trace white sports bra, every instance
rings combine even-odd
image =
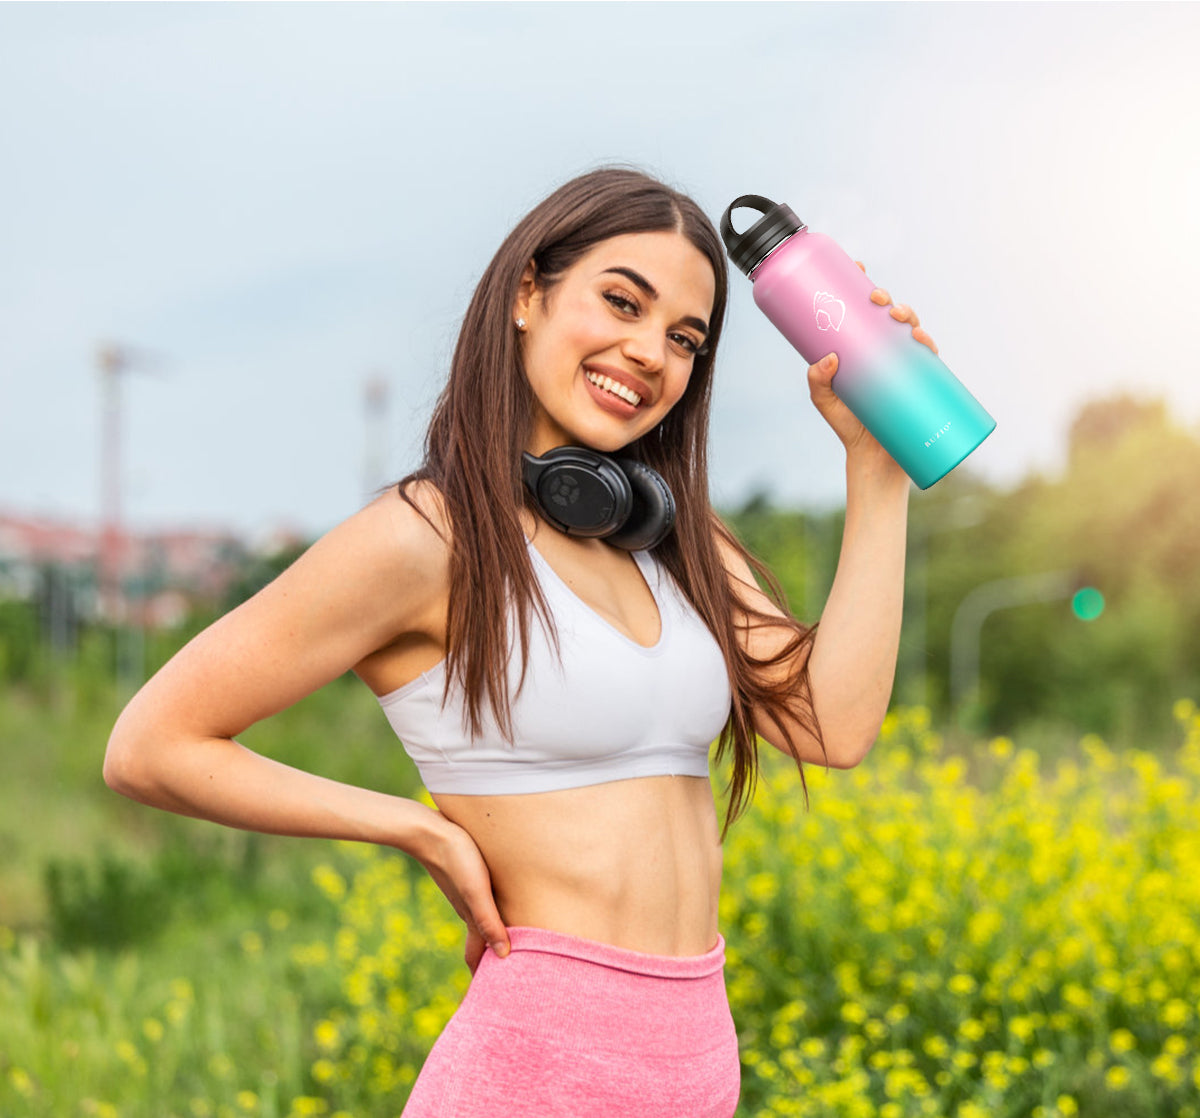
[[[512,794],[552,791],[650,775],[708,776],[708,750],[729,717],[732,691],[717,642],[665,570],[646,551],[632,554],[656,601],[661,624],[659,641],[647,649],[624,635],[578,598],[530,543],[531,562],[556,625],[561,658],[535,609],[530,627],[528,665],[521,691],[519,655],[513,655],[508,671],[514,742],[506,741],[486,703],[481,735],[472,737],[466,724],[464,694],[456,682],[443,705],[445,661],[378,701],[431,793]]]

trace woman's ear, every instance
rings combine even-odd
[[[534,262],[531,258],[525,269],[519,282],[517,296],[514,303],[512,317],[514,321],[521,319],[528,323],[530,319],[530,312],[538,293],[536,278],[536,267]]]

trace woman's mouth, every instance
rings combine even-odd
[[[585,369],[585,376],[590,383],[604,391],[613,395],[635,407],[641,403],[642,397],[631,389],[607,376]]]

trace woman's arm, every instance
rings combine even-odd
[[[329,532],[271,584],[189,642],[133,697],[113,728],[104,763],[104,779],[116,791],[153,806],[239,828],[278,834],[366,841],[402,849],[424,864],[461,916],[494,945],[507,942],[484,863],[470,836],[436,812],[415,801],[326,779],[258,755],[233,740],[248,726],[292,704],[350,669],[372,653],[407,635],[438,632],[445,606],[446,545],[436,531],[393,492]]]
[[[783,726],[760,711],[755,727],[765,740],[787,752],[785,729],[790,732],[802,759],[846,769],[859,763],[873,745],[889,703],[894,680],[902,617],[909,478],[834,393],[836,357],[832,355],[807,370],[812,401],[846,447],[847,502],[842,545],[836,574],[812,644],[779,664],[772,674],[781,679],[797,674],[807,655],[813,705],[825,749],[803,725],[803,698],[798,695],[794,714]],[[744,615],[740,620],[746,646],[754,658],[771,657],[785,646],[790,631],[768,625],[748,623]],[[755,584],[747,564],[725,552],[738,595],[764,613],[783,616]],[[893,318],[912,324],[914,336],[936,352],[936,347],[910,307],[892,307]],[[882,306],[892,302],[886,292],[877,288],[871,299]]]
[[[828,762],[838,768],[856,766],[874,744],[891,699],[902,619],[909,478],[896,466],[894,473],[852,452],[847,457],[847,501],[842,543],[836,574],[820,618],[808,664],[814,708],[829,755]]]

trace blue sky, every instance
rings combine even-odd
[[[379,442],[387,476],[412,467],[472,285],[512,222],[560,181],[606,161],[633,161],[693,194],[715,220],[733,196],[752,191],[786,201],[815,229],[832,234],[898,299],[914,304],[951,367],[1000,421],[970,467],[1001,486],[1060,465],[1066,427],[1084,401],[1117,391],[1166,399],[1182,424],[1200,424],[1200,354],[1192,280],[1200,254],[1199,7],[1188,4],[678,4],[2,4],[0,16],[0,509],[96,519],[100,508],[98,342],[112,338],[153,359],[126,378],[123,483],[127,520],[141,526],[208,524],[250,531],[283,524],[318,532],[356,509],[366,497],[364,383],[384,378],[391,400]],[[820,508],[842,493],[841,451],[807,401],[803,363],[752,306],[749,281],[735,273],[712,426],[713,497],[728,505],[765,486],[783,503]]]

